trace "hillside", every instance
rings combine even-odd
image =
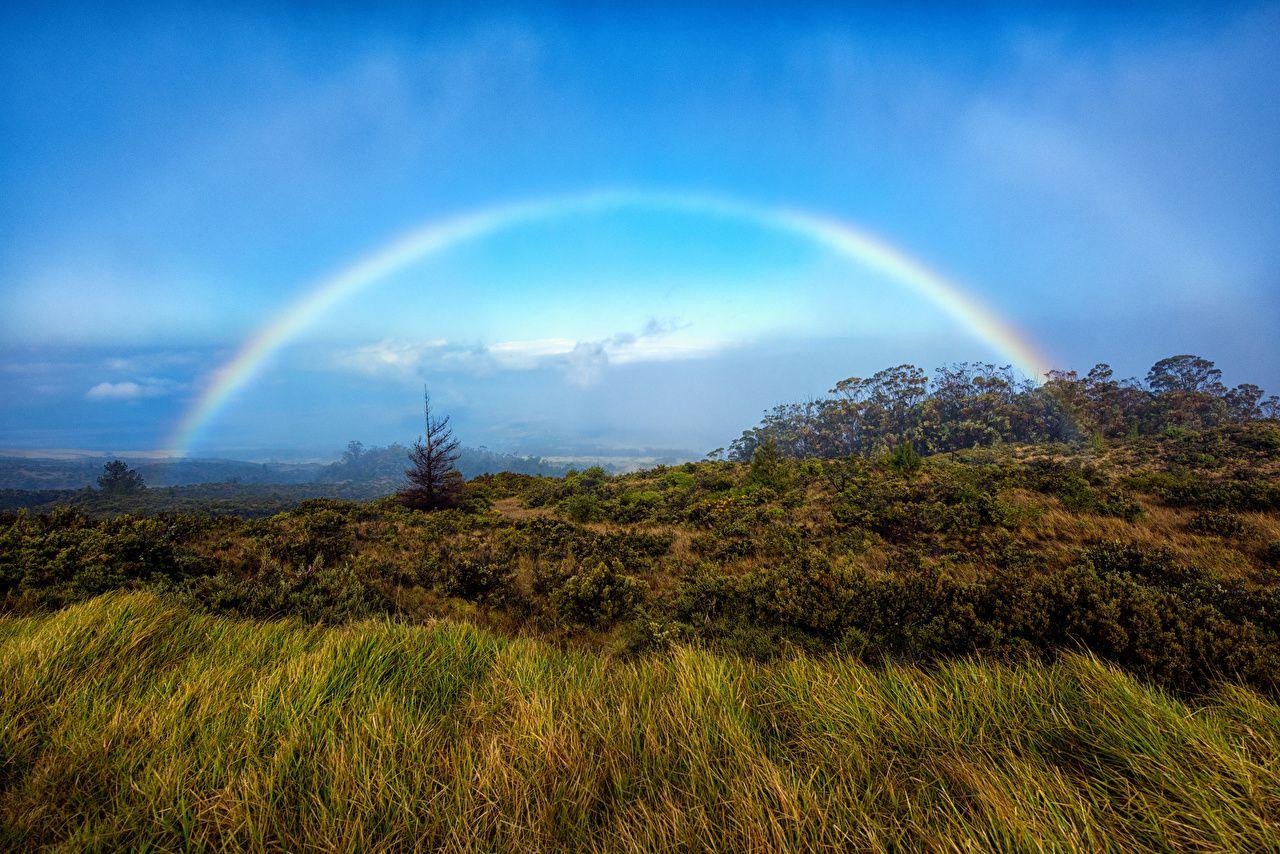
[[[72,507],[0,516],[0,676],[15,688],[0,698],[0,811],[10,847],[252,846],[294,849],[340,836],[354,849],[383,846],[507,849],[706,847],[1018,848],[1042,843],[1082,849],[1265,849],[1280,842],[1280,543],[1280,424],[1258,422],[1078,444],[1011,445],[936,454],[789,460],[766,441],[747,462],[707,461],[614,476],[596,468],[556,478],[497,473],[466,482],[459,507],[427,514],[393,501],[306,500],[268,518],[182,513],[90,516]]]
[[[1080,645],[1166,685],[1195,689],[1228,674],[1265,689],[1275,684],[1280,606],[1280,430],[1270,422],[1083,446],[1009,446],[911,459],[790,460],[761,451],[747,464],[708,461],[615,477],[595,468],[556,479],[500,474],[468,481],[460,508],[435,514],[410,511],[389,498],[370,503],[312,500],[265,519],[174,514],[90,518],[71,508],[6,516],[0,543],[0,592],[9,611],[28,611],[61,606],[119,588],[152,587],[231,615],[336,621],[382,613],[420,621],[448,615],[514,634],[533,632],[561,642],[623,652],[659,649],[671,642],[694,642],[763,659],[791,648],[927,661],[967,654],[1044,655]],[[134,500],[162,501],[164,490],[148,490]]]

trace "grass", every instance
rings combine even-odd
[[[727,850],[906,849],[1263,850],[1280,848],[1280,706],[1243,688],[1227,687],[1190,704],[1087,657],[1067,656],[1047,665],[1010,666],[963,660],[928,671],[908,666],[872,667],[841,657],[790,657],[763,664],[686,647],[631,661],[555,649],[535,639],[504,639],[472,625],[443,621],[417,627],[379,619],[330,628],[202,615],[148,594],[111,594],[51,614],[0,620],[0,848],[259,849],[643,850],[689,848]]]

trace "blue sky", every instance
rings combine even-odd
[[[1059,366],[1082,369],[1104,360],[1135,376],[1167,354],[1193,351],[1217,360],[1230,380],[1280,386],[1280,4],[940,8],[743,6],[401,5],[7,5],[0,23],[0,447],[158,448],[236,347],[316,282],[423,222],[501,203],[610,187],[714,194],[830,215],[869,230],[964,285],[1031,338]],[[790,235],[689,213],[635,210],[583,215],[513,227],[398,271],[307,329],[208,425],[201,452],[322,453],[352,437],[378,443],[412,438],[422,381],[454,415],[464,442],[517,450],[659,447],[700,451],[726,443],[770,404],[822,392],[841,378],[895,364],[1003,357],[918,296]]]

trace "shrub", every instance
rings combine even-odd
[[[503,588],[509,581],[508,564],[495,558],[492,553],[468,554],[455,555],[447,551],[429,557],[424,561],[421,574],[424,579],[447,595],[475,601]]]
[[[336,502],[304,502],[296,511],[276,516],[262,523],[258,539],[269,557],[284,564],[302,568],[335,564],[350,554],[355,546],[355,538],[345,515]]]
[[[1100,515],[1116,517],[1132,523],[1144,513],[1143,508],[1136,500],[1120,491],[1115,489],[1106,491],[1097,498],[1094,511]]]
[[[21,599],[30,607],[58,607],[116,589],[168,583],[210,570],[206,563],[189,548],[189,543],[202,529],[204,523],[190,516],[135,517],[124,516],[93,523],[76,511],[62,510],[42,517],[17,514],[0,539],[0,584],[4,585],[0,593]]]
[[[575,493],[567,498],[562,504],[562,509],[566,516],[576,522],[583,523],[595,520],[601,517],[599,500],[593,495],[588,493]]]
[[[895,471],[906,476],[911,476],[917,473],[922,466],[923,460],[910,441],[903,441],[894,446],[892,450],[886,457],[885,461],[888,466]]]
[[[189,600],[208,610],[238,616],[260,618],[296,617],[311,622],[340,623],[392,610],[392,603],[374,582],[376,575],[355,563],[300,568],[269,563],[247,572],[226,571],[189,581],[182,589]]]
[[[1212,535],[1227,538],[1236,536],[1244,532],[1244,521],[1235,513],[1223,510],[1210,510],[1196,513],[1188,523],[1188,528],[1193,532],[1204,535]]]
[[[791,473],[776,441],[771,437],[763,440],[756,446],[751,459],[748,474],[748,481],[758,486],[783,491],[789,486],[792,480]]]
[[[546,595],[554,617],[562,624],[604,628],[631,614],[642,598],[643,584],[624,573],[619,561],[595,558],[582,562],[569,560],[542,570],[538,575],[538,587]]]

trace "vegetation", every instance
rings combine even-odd
[[[1084,656],[1070,655],[1049,666],[959,661],[929,671],[899,665],[871,668],[849,657],[791,657],[763,665],[679,645],[666,655],[627,663],[556,649],[534,640],[507,640],[457,621],[415,627],[379,619],[336,628],[202,616],[147,594],[113,595],[51,615],[0,618],[0,845],[17,851],[46,846],[96,850],[260,849],[587,850],[1275,850],[1280,842],[1280,705],[1243,688],[1227,687],[1190,705]]]
[[[462,478],[456,467],[460,443],[453,437],[448,416],[438,419],[432,414],[429,394],[424,391],[424,433],[415,442],[408,455],[411,466],[404,473],[410,485],[400,491],[398,497],[405,506],[421,510],[438,510],[455,506],[462,486]]]
[[[11,689],[0,699],[0,845],[15,848],[333,847],[514,848],[1019,848],[1269,850],[1280,840],[1280,422],[1229,408],[1207,362],[1180,356],[1157,364],[1143,389],[1131,385],[1117,423],[1074,441],[993,442],[969,403],[935,424],[939,393],[908,370],[898,377],[913,393],[872,405],[878,443],[838,457],[796,456],[795,436],[768,429],[754,436],[750,454],[612,476],[598,466],[552,478],[501,472],[464,481],[453,472],[447,422],[431,419],[414,461],[414,489],[440,486],[430,499],[304,500],[272,515],[104,511],[131,502],[156,512],[167,489],[117,496],[91,490],[81,505],[0,513],[0,676]],[[974,441],[947,451],[938,437],[964,434]],[[352,444],[342,465],[359,465],[368,451]]]
[[[1098,364],[1082,378],[1075,371],[1052,371],[1040,387],[1017,375],[1009,367],[964,363],[939,368],[931,382],[924,370],[908,364],[880,371],[869,378],[850,377],[837,383],[826,398],[775,407],[756,428],[744,432],[729,448],[730,459],[749,461],[760,443],[770,438],[785,456],[836,458],[851,455],[875,456],[908,444],[915,450],[928,454],[1008,443],[1041,443],[1111,440],[1142,435],[1158,435],[1170,429],[1199,429],[1280,417],[1280,399],[1249,383],[1226,389],[1214,363],[1196,355],[1179,355],[1160,360],[1149,371],[1144,384],[1134,379],[1116,380],[1110,365]]]
[[[101,475],[97,479],[98,486],[103,492],[113,495],[126,495],[138,493],[145,489],[145,482],[139,473],[120,460],[116,459],[106,464]]]
[[[92,517],[69,507],[48,514],[10,513],[0,520],[0,601],[9,612],[26,613],[72,604],[115,589],[153,588],[217,613],[335,622],[384,613],[417,622],[443,617],[465,619],[510,635],[536,633],[554,642],[630,655],[687,642],[762,660],[793,652],[854,654],[868,661],[933,662],[977,654],[1002,660],[1051,659],[1065,651],[1085,650],[1166,688],[1193,694],[1228,678],[1270,693],[1280,687],[1280,594],[1274,557],[1280,536],[1280,429],[1268,421],[1118,441],[1105,448],[1016,446],[920,457],[905,445],[879,459],[789,460],[765,441],[748,464],[708,461],[614,477],[594,468],[556,479],[502,474],[475,479],[458,488],[454,508],[424,514],[390,498],[369,503],[312,500],[265,519],[176,514]]]

